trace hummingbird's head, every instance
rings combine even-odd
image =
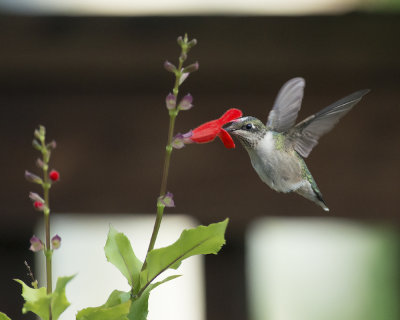
[[[232,135],[238,138],[239,140],[246,149],[253,149],[258,143],[265,135],[267,131],[266,127],[259,119],[249,116],[245,116],[247,117],[242,117],[234,120],[228,123],[223,128]]]

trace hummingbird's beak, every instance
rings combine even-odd
[[[223,128],[225,130],[229,133],[230,133],[236,130],[235,125],[234,127],[235,120],[230,122],[229,122],[224,125]]]

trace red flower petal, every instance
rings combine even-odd
[[[242,111],[238,109],[234,108],[230,108],[232,109],[227,110],[219,119],[222,124],[221,125],[221,126],[229,122],[242,116]]]
[[[189,139],[194,142],[199,143],[204,143],[213,141],[218,135],[222,141],[227,148],[234,148],[235,146],[232,138],[226,130],[222,129],[222,126],[229,122],[242,116],[242,111],[238,109],[233,108],[226,111],[219,119],[210,121],[203,124],[196,128],[192,130],[192,135]]]
[[[234,142],[232,138],[226,130],[222,129],[221,130],[218,136],[221,140],[226,148],[235,148],[235,146]]]
[[[212,120],[196,128],[192,131],[192,136],[189,138],[193,141],[198,143],[202,143],[209,142],[215,139],[215,138],[219,133],[221,129],[221,125],[218,120]]]

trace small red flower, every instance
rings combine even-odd
[[[192,130],[190,137],[185,136],[185,140],[197,143],[206,143],[212,141],[218,136],[224,144],[226,148],[234,148],[235,146],[234,142],[232,138],[227,131],[222,128],[225,124],[242,116],[242,111],[238,109],[232,108],[227,111],[218,119],[207,122]]]
[[[59,172],[55,170],[52,170],[49,174],[49,178],[54,182],[58,181],[60,176]]]
[[[44,203],[40,201],[35,201],[33,204],[34,208],[39,211],[42,211],[44,208]]]

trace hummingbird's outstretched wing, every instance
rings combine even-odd
[[[294,148],[302,157],[307,158],[314,146],[318,144],[318,139],[324,134],[333,128],[333,127],[339,120],[341,118],[351,110],[353,106],[359,102],[363,96],[371,90],[365,89],[367,90],[361,90],[354,93],[341,99],[302,121],[290,130],[288,132],[288,138],[292,141]]]
[[[305,79],[298,77],[290,80],[285,83],[280,90],[275,101],[272,109],[269,114],[267,124],[266,124],[268,129],[273,131],[280,132],[284,132],[291,128],[294,124],[301,106],[305,84]]]

